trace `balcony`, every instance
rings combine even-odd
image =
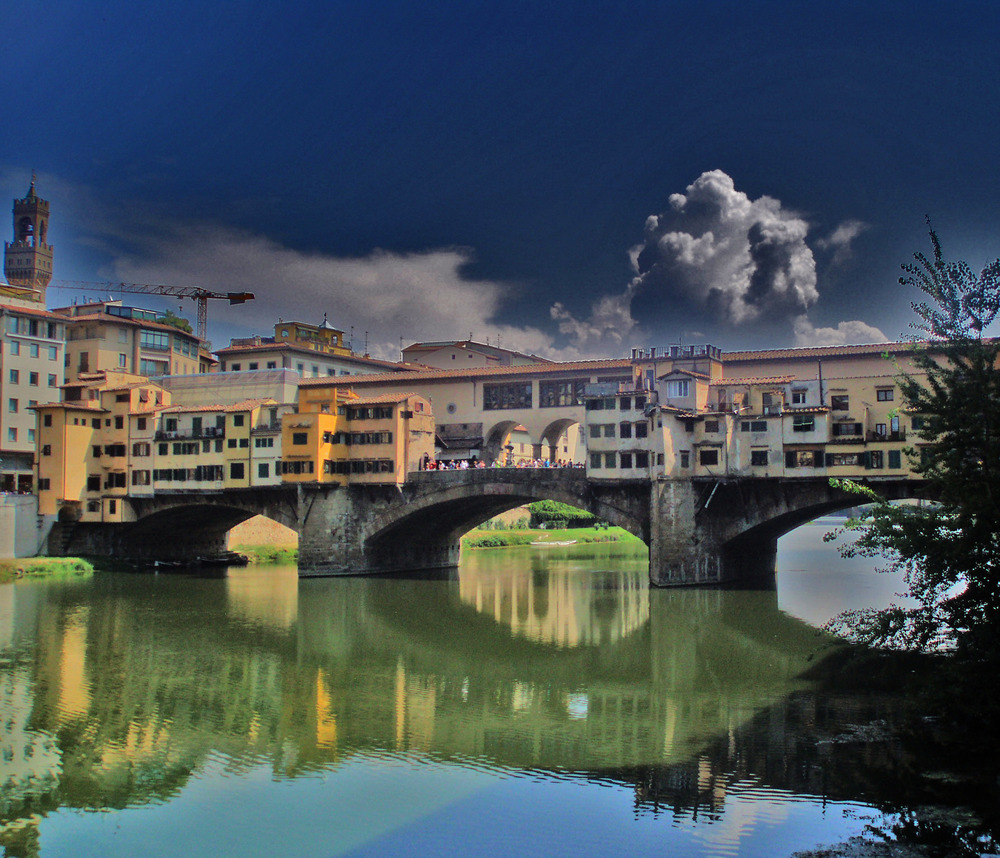
[[[866,441],[879,442],[902,442],[906,440],[906,432],[902,431],[883,433],[871,431],[866,433]]]

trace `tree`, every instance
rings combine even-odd
[[[178,316],[168,309],[158,321],[163,324],[169,325],[187,333],[192,333],[193,329],[189,321],[182,317]]]
[[[834,620],[831,627],[853,639],[874,645],[929,651],[948,649],[973,660],[1000,658],[1000,367],[1000,343],[984,334],[1000,312],[1000,259],[989,264],[976,276],[966,263],[945,261],[939,238],[927,220],[933,255],[915,254],[915,262],[904,266],[900,283],[921,290],[926,299],[912,305],[917,316],[914,361],[918,373],[898,375],[905,411],[920,416],[919,448],[907,450],[914,470],[922,476],[934,504],[922,506],[893,506],[862,486],[844,486],[860,493],[873,504],[869,512],[847,526],[860,536],[845,553],[887,557],[889,568],[902,571],[913,606],[850,612]]]

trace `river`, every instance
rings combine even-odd
[[[614,545],[470,551],[456,579],[298,579],[293,568],[251,566],[214,579],[184,575],[100,574],[84,580],[24,580],[0,587],[0,843],[4,856],[210,856],[561,855],[780,856],[849,838],[887,821],[869,774],[890,751],[864,739],[867,726],[893,716],[885,701],[820,693],[804,674],[831,652],[833,641],[816,627],[841,609],[885,603],[899,585],[861,561],[846,561],[820,539],[827,525],[802,527],[780,543],[777,588],[771,591],[649,590],[644,553]]]

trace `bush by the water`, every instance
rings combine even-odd
[[[554,525],[560,528],[577,527],[588,527],[594,524],[595,518],[593,514],[564,503],[548,500],[531,503],[528,508],[531,516],[529,527],[535,528]]]

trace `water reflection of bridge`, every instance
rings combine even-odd
[[[58,739],[60,755],[47,806],[116,807],[169,797],[209,758],[222,754],[237,767],[266,759],[280,777],[335,767],[356,753],[376,749],[513,768],[596,774],[647,783],[649,770],[692,765],[722,735],[737,741],[739,727],[802,685],[798,675],[825,642],[815,630],[779,612],[774,592],[649,591],[642,568],[594,574],[601,587],[571,570],[538,567],[506,572],[486,566],[464,571],[459,581],[328,580],[299,582],[294,575],[244,574],[221,581],[136,578],[95,579],[91,587],[26,590],[10,608],[11,621],[39,629],[39,649],[11,681],[32,693],[31,731]],[[5,794],[8,823],[44,798],[29,791]],[[609,564],[642,566],[642,559],[609,558]],[[773,741],[784,743],[780,722]]]

